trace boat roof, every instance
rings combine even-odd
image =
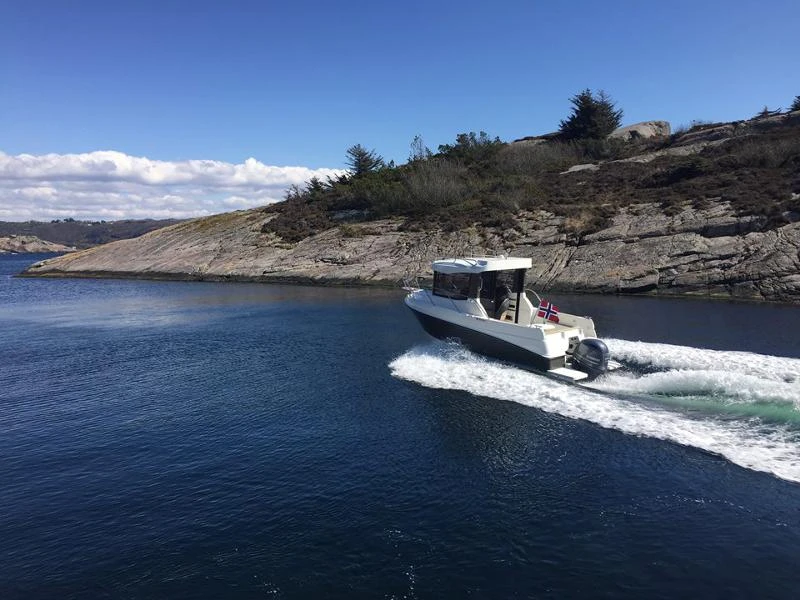
[[[433,271],[444,273],[479,273],[491,271],[500,271],[522,269],[528,269],[532,267],[532,258],[527,258],[498,256],[500,257],[472,257],[445,259],[434,261],[432,264]]]

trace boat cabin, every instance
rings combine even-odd
[[[525,295],[525,273],[532,265],[531,258],[510,258],[500,257],[450,259],[434,261],[432,265],[434,274],[433,295],[463,301],[468,300],[477,301],[483,309],[487,317],[526,324],[530,323],[534,309]]]

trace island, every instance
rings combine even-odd
[[[43,240],[35,236],[25,235],[0,236],[0,253],[10,253],[14,254],[29,253],[57,253],[72,252],[76,250],[74,247]]]
[[[566,140],[553,134],[504,142],[481,133],[459,134],[455,144],[441,146],[435,154],[417,139],[407,165],[387,165],[374,153],[359,146],[348,149],[352,170],[342,177],[289,190],[285,201],[267,206],[191,220],[34,264],[23,275],[57,277],[118,277],[210,281],[245,281],[331,285],[397,286],[430,274],[430,262],[437,258],[471,255],[509,255],[533,258],[528,284],[538,290],[589,293],[719,297],[797,303],[800,298],[800,110],[727,123],[698,123],[671,133],[669,124],[657,120],[617,129],[600,140]]]

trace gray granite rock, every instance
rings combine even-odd
[[[43,240],[35,236],[25,235],[12,235],[5,237],[0,237],[0,253],[38,253],[61,252],[74,252],[75,248],[56,243]]]
[[[646,139],[656,137],[666,137],[670,135],[671,129],[669,122],[658,120],[656,121],[646,121],[618,128],[609,135],[610,138],[618,138],[626,141],[640,139]]]
[[[529,285],[535,289],[601,293],[635,293],[742,298],[800,303],[800,222],[765,231],[759,217],[739,218],[728,204],[717,200],[704,209],[685,208],[671,217],[654,204],[634,205],[620,212],[607,228],[579,239],[564,232],[564,219],[544,211],[520,214],[514,232],[473,228],[456,232],[402,232],[399,220],[389,220],[336,227],[293,245],[260,231],[269,216],[258,210],[234,212],[177,224],[130,240],[123,240],[48,260],[30,267],[27,276],[120,276],[150,278],[284,282],[357,285],[398,285],[414,276],[430,277],[430,262],[437,258],[468,255],[507,254],[533,257],[534,266],[529,275]]]

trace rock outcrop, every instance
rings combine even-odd
[[[699,210],[688,206],[670,217],[657,204],[634,204],[618,213],[607,228],[582,237],[567,233],[575,228],[563,218],[546,212],[519,214],[514,230],[470,229],[451,233],[403,231],[398,220],[344,224],[292,245],[260,230],[271,215],[260,210],[240,211],[181,223],[143,235],[36,263],[24,273],[30,276],[127,277],[161,279],[224,280],[355,285],[396,285],[412,277],[430,275],[429,262],[440,257],[505,253],[533,257],[534,267],[529,276],[529,286],[542,290],[602,293],[635,293],[729,297],[800,303],[800,222],[796,220],[777,228],[767,228],[763,217],[737,217],[729,204],[719,201]]]
[[[12,235],[5,237],[0,237],[0,253],[30,253],[71,252],[75,251],[74,247],[64,245],[46,241],[34,236],[18,235]]]
[[[669,122],[665,121],[645,121],[616,129],[608,136],[612,138],[618,138],[627,141],[657,137],[666,137],[670,135],[671,131]]]

